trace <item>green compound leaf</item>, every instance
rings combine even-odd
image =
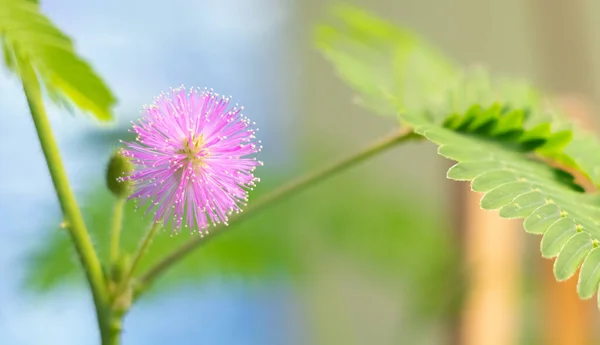
[[[335,8],[334,15],[338,21],[333,25],[323,25],[318,27],[316,35],[316,45],[334,66],[340,77],[358,92],[365,106],[380,114],[389,115],[400,115],[401,120],[413,126],[444,122],[450,113],[464,114],[474,103],[487,107],[497,102],[523,111],[523,124],[529,128],[533,137],[547,135],[551,126],[556,131],[551,138],[546,138],[545,147],[537,150],[540,155],[580,171],[598,186],[600,185],[600,140],[583,130],[573,127],[571,120],[559,111],[534,87],[524,81],[495,76],[482,68],[461,69],[428,43],[407,29],[393,24],[356,7],[343,6]],[[517,129],[520,115],[514,113],[514,117],[506,117],[504,126],[499,126],[498,130]],[[478,121],[486,121],[483,115]],[[483,125],[475,122],[472,126]]]
[[[578,170],[596,185],[600,186],[600,141],[592,135],[572,125],[572,121],[549,103],[536,88],[527,83],[493,76],[483,69],[458,69],[434,49],[409,31],[355,8],[344,7],[335,12],[341,24],[321,27],[317,34],[317,45],[334,65],[341,77],[359,92],[370,108],[387,115],[398,114],[403,123],[439,145],[438,154],[459,162],[448,171],[448,178],[463,181],[472,181],[472,190],[486,193],[481,202],[484,209],[499,209],[500,216],[506,218],[524,218],[524,227],[528,233],[544,235],[540,248],[544,257],[558,257],[555,269],[557,280],[567,279],[583,263],[578,291],[582,298],[589,298],[598,288],[598,255],[595,249],[586,257],[600,237],[600,202],[596,195],[585,194],[569,173],[547,165],[547,160]],[[398,58],[396,51],[420,50],[420,61]],[[414,85],[415,94],[408,98],[402,91],[405,85]],[[419,74],[420,66],[430,66],[431,73]],[[408,74],[402,73],[413,68],[415,73]]]
[[[0,0],[0,41],[6,67],[10,70],[18,73],[18,64],[26,63],[31,64],[36,71],[40,80],[45,86],[49,96],[56,103],[70,109],[70,102],[85,111],[89,112],[98,119],[104,121],[111,120],[112,116],[111,109],[117,101],[105,83],[94,71],[89,64],[76,54],[72,41],[45,16],[40,11],[39,5],[36,1],[26,0]]]
[[[475,106],[461,116],[457,114],[449,116],[444,126],[433,124],[420,125],[415,128],[416,132],[439,145],[438,153],[457,162],[448,172],[448,178],[463,181],[471,181],[472,190],[484,193],[481,203],[482,209],[499,210],[500,216],[506,218],[525,218],[524,227],[527,232],[544,235],[541,241],[541,254],[547,258],[557,257],[554,267],[554,273],[558,281],[569,279],[583,264],[578,292],[582,298],[589,298],[598,288],[600,258],[593,246],[600,240],[600,204],[596,195],[586,194],[582,188],[574,182],[574,177],[562,170],[550,166],[540,159],[542,149],[552,146],[550,153],[565,146],[556,144],[557,135],[549,130],[547,126],[536,126],[530,130],[516,127],[521,122],[521,112],[494,105],[486,109]],[[560,131],[558,136],[562,138],[569,137]]]

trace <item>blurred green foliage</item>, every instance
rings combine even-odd
[[[315,35],[317,47],[332,64],[342,79],[358,91],[360,98],[365,100],[365,105],[384,115],[398,115],[401,120],[405,117],[422,117],[439,124],[452,112],[464,113],[474,104],[488,106],[496,102],[501,102],[515,108],[535,108],[532,117],[544,115],[546,119],[554,114],[540,114],[539,108],[541,100],[539,92],[522,80],[492,76],[482,65],[464,69],[454,63],[414,32],[386,21],[361,9],[347,5],[338,5],[334,9],[335,24],[318,26]]]
[[[112,119],[111,107],[115,104],[116,99],[108,87],[85,60],[77,55],[71,39],[56,27],[41,11],[37,1],[25,0],[0,0],[0,39],[6,67],[13,72],[18,73],[20,64],[31,64],[45,88],[50,98],[58,104],[70,109],[72,104],[85,111],[90,112],[95,118],[105,121]]]
[[[335,7],[335,13],[340,22],[335,25],[322,25],[316,28],[316,45],[335,66],[339,75],[353,87],[359,91],[362,103],[367,107],[382,115],[395,115],[400,112],[405,113],[422,113],[426,110],[424,106],[430,107],[435,103],[444,102],[448,89],[459,75],[458,69],[447,59],[435,49],[408,30],[401,28],[372,16],[357,8],[343,5]]]

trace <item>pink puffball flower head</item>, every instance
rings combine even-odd
[[[154,220],[177,232],[183,227],[188,227],[192,230],[197,229],[201,234],[212,224],[227,223],[229,214],[239,213],[248,200],[248,189],[252,189],[259,180],[253,174],[256,167],[263,164],[252,156],[262,148],[255,139],[254,124],[241,114],[243,107],[230,107],[230,99],[207,90],[192,89],[188,91],[182,87],[171,91],[170,96],[163,93],[157,97],[152,105],[144,107],[141,119],[133,125],[132,131],[137,134],[136,142],[126,142],[122,152],[136,166],[134,171],[120,178],[121,181],[132,181],[134,192],[129,198],[134,198],[148,207],[147,213],[154,211]]]

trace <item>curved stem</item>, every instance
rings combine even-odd
[[[108,294],[103,270],[90,238],[75,197],[70,187],[66,172],[63,166],[58,146],[56,142],[43,104],[41,90],[35,72],[28,61],[21,61],[18,66],[24,90],[42,149],[60,204],[63,213],[65,217],[66,225],[77,252],[93,295],[101,336],[105,335],[105,317],[107,312]]]
[[[115,292],[113,300],[113,303],[116,303],[128,287],[133,276],[143,257],[147,251],[158,229],[161,227],[161,223],[156,221],[145,235],[136,253],[130,266],[126,272],[124,277],[119,283]]]
[[[135,255],[130,268],[124,280],[129,281],[135,272],[151,243],[154,236],[159,228],[160,228],[161,224],[160,222],[155,222],[145,236]]]
[[[237,224],[249,218],[260,211],[285,199],[309,187],[338,173],[386,150],[400,143],[421,137],[410,130],[396,132],[389,136],[377,141],[358,153],[334,163],[322,169],[291,182],[261,199],[248,208],[244,212],[237,215],[232,220],[232,224]],[[165,271],[182,259],[191,252],[219,234],[224,233],[226,228],[221,225],[209,234],[202,237],[199,236],[176,249],[169,254],[146,272],[139,280],[140,288],[137,293],[140,294],[143,289],[150,284]]]
[[[114,265],[117,261],[119,256],[120,242],[120,237],[122,222],[123,214],[123,210],[126,199],[119,197],[116,202],[114,206],[112,228],[111,232],[110,249],[110,257],[109,257],[111,265]]]

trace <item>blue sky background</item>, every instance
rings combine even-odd
[[[117,110],[118,124],[125,125],[139,114],[142,104],[149,103],[155,95],[171,86],[188,86],[211,87],[220,93],[233,95],[235,100],[246,107],[246,114],[259,124],[264,147],[262,160],[272,168],[284,169],[288,166],[291,146],[286,145],[285,129],[293,115],[289,108],[293,91],[290,82],[292,59],[286,37],[290,24],[291,0],[181,0],[159,1],[123,0],[42,0],[42,9],[58,26],[74,38],[79,52],[88,59],[109,84],[119,99]],[[88,291],[61,290],[44,297],[34,296],[23,291],[21,285],[23,257],[29,247],[38,244],[59,210],[53,189],[20,86],[16,78],[3,69],[0,73],[0,110],[3,120],[0,130],[0,208],[4,222],[0,232],[0,331],[2,344],[97,344],[97,329]],[[201,288],[183,288],[166,296],[137,306],[126,320],[125,344],[290,344],[297,320],[293,312],[293,299],[285,283],[274,284],[270,291],[251,289],[242,282],[210,282]],[[86,136],[97,128],[84,116],[71,116],[54,107],[49,107],[50,116],[75,192],[81,196],[89,181],[101,180],[109,149],[87,144]]]

